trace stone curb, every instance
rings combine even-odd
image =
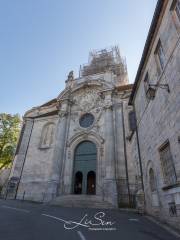
[[[179,238],[180,238],[180,231],[173,228],[171,226],[161,222],[156,219],[153,218],[153,217],[145,215],[146,218],[154,223],[158,225],[173,235]]]

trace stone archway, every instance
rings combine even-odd
[[[102,161],[102,160],[104,156],[104,139],[96,133],[95,132],[91,131],[87,133],[78,133],[71,137],[68,142],[67,144],[66,155],[66,159],[64,163],[61,182],[62,182],[62,194],[74,194],[74,165],[75,153],[77,146],[81,143],[85,141],[89,141],[95,144],[97,152],[96,169],[96,195],[102,195],[103,187],[103,180],[104,174],[103,176],[104,161]]]
[[[96,173],[96,168],[97,154],[97,150],[96,146],[93,142],[89,141],[86,140],[79,143],[75,149],[74,156],[74,160],[73,179],[72,183],[74,186],[74,194],[95,194],[96,184],[96,177],[95,179]]]
[[[145,178],[145,191],[147,196],[148,196],[146,200],[146,204],[149,206],[147,207],[153,211],[158,211],[159,206],[160,202],[160,200],[156,184],[156,174],[155,169],[156,169],[151,159],[147,163],[146,167]]]

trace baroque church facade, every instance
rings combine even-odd
[[[58,97],[40,106],[34,108],[26,112],[24,116],[24,122],[11,173],[8,196],[13,198],[40,201],[50,201],[58,197],[72,195],[94,195],[95,199],[99,198],[110,203],[116,207],[118,204],[125,205],[129,203],[130,194],[133,194],[135,190],[135,180],[134,167],[128,151],[128,141],[126,138],[129,130],[128,117],[128,111],[132,109],[128,105],[128,101],[132,88],[132,84],[128,84],[128,80],[126,64],[124,60],[121,56],[117,47],[110,48],[90,53],[90,59],[89,63],[81,67],[79,78],[74,78],[73,71],[69,73],[64,91],[61,92]]]
[[[133,207],[152,215],[160,220],[180,229],[180,110],[180,0],[158,0],[135,80],[133,85],[128,83],[126,63],[121,56],[117,47],[92,52],[89,59],[89,63],[80,68],[80,74],[78,78],[74,78],[72,70],[69,74],[65,88],[58,97],[38,107],[33,108],[25,114],[24,121],[11,172],[6,189],[6,197],[11,198],[48,202],[64,205],[70,201],[72,206],[80,200],[95,206],[112,207]],[[99,201],[99,205],[95,204]]]

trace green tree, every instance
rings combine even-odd
[[[5,167],[9,166],[12,162],[14,153],[16,148],[16,146],[19,136],[21,124],[21,120],[19,115],[17,114],[13,115],[4,113],[0,113],[0,170]]]

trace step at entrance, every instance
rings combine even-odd
[[[54,199],[50,202],[51,205],[55,205],[65,207],[70,207],[95,208],[99,208],[103,209],[104,208],[111,209],[116,207],[112,205],[112,204],[106,201],[103,201],[102,197],[94,195],[84,195],[80,194],[82,195],[69,195],[59,196]]]

